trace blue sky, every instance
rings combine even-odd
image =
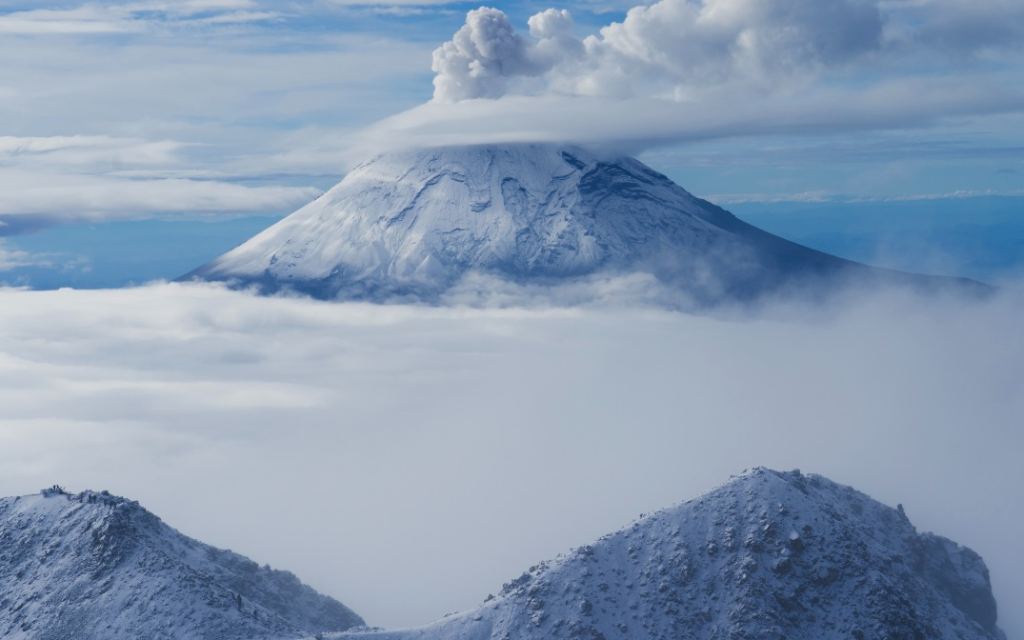
[[[626,17],[632,2],[494,2],[515,34],[515,46],[485,59],[458,47],[457,30],[485,42],[492,34],[465,17],[477,3],[220,0],[77,2],[0,2],[0,118],[0,266],[7,275],[58,266],[66,273],[124,247],[115,229],[103,250],[85,250],[97,226],[138,220],[219,221],[228,226],[194,227],[193,234],[220,228],[221,246],[242,240],[251,227],[231,220],[285,215],[333,184],[362,150],[411,138],[470,141],[529,124],[539,136],[624,145],[692,191],[739,210],[748,203],[886,201],[1024,195],[1024,9],[1014,0],[828,0],[822,4],[773,0],[665,0]],[[440,75],[459,83],[461,94],[434,95],[431,52],[448,40],[448,67]],[[571,21],[550,19],[539,29],[526,23],[549,6],[570,11]],[[458,76],[471,63],[484,65],[483,82]],[[165,237],[137,236],[158,254]],[[83,250],[74,253],[74,230],[82,228]]]

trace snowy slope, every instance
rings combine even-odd
[[[924,285],[940,282],[876,270],[799,246],[750,226],[721,209],[696,197],[635,159],[555,145],[463,146],[382,154],[350,172],[341,183],[316,200],[188,277],[257,286],[267,292],[287,288],[324,298],[364,298],[380,300],[404,297],[432,300],[470,273],[482,272],[520,283],[554,283],[592,274],[645,272],[701,301],[744,298],[785,288],[833,286],[841,279],[880,279]]]
[[[757,469],[747,473],[703,497],[641,519],[629,527],[555,560],[533,567],[476,610],[447,618],[427,628],[387,632],[355,632],[342,635],[351,640],[549,640],[564,638],[602,640],[697,639],[876,640],[995,640],[1005,638],[996,625],[996,606],[985,565],[976,553],[936,535],[918,533],[901,509],[891,509],[854,490],[821,477]]]
[[[0,499],[0,638],[7,640],[169,640],[293,638],[321,631],[338,631],[362,624],[362,620],[345,606],[302,585],[292,574],[263,567],[239,555],[209,547],[175,531],[134,502],[103,493],[85,492],[75,495],[50,490],[38,495]]]

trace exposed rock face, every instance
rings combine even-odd
[[[716,639],[999,640],[1005,638],[996,625],[996,606],[985,565],[976,553],[938,536],[918,533],[900,509],[891,509],[854,490],[820,477],[758,469],[743,475],[703,497],[643,518],[629,527],[549,563],[542,563],[511,582],[478,610],[451,617],[423,629],[351,635],[378,640],[527,640],[584,638],[597,640]]]
[[[341,631],[363,623],[361,619],[344,605],[312,590],[290,573],[263,567],[240,555],[210,547],[182,535],[134,502],[105,493],[85,492],[73,495],[53,488],[38,495],[0,499],[0,637],[10,640],[176,640],[292,638],[324,631]]]
[[[696,197],[635,159],[552,145],[507,145],[446,148],[385,154],[361,165],[320,198],[189,276],[257,287],[263,291],[294,290],[322,298],[434,300],[470,273],[485,273],[518,283],[552,284],[597,274],[649,274],[698,303],[754,298],[766,292],[805,291],[817,294],[852,280],[881,281],[924,287],[950,286],[953,282],[873,269],[797,245],[748,225],[717,206]]]

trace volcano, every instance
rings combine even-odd
[[[271,293],[290,290],[325,299],[398,300],[435,301],[470,274],[484,274],[519,284],[557,284],[598,276],[647,274],[696,303],[756,299],[768,293],[824,294],[850,284],[890,284],[925,289],[971,286],[969,281],[913,275],[869,267],[802,246],[749,225],[716,205],[692,195],[665,176],[630,157],[569,146],[526,144],[518,145],[452,147],[384,153],[353,169],[334,189],[185,278],[218,281]]]

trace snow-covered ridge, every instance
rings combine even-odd
[[[175,531],[135,502],[103,492],[66,493],[56,486],[36,495],[0,499],[0,637],[10,640],[130,640],[280,639],[307,636],[316,632],[345,630],[363,623],[350,609],[302,584],[293,574],[260,566],[243,556],[202,544]]]
[[[703,639],[872,640],[890,639],[967,640],[1002,640],[987,570],[979,555],[942,537],[916,531],[901,508],[891,509],[854,490],[818,476],[756,469],[698,499],[642,518],[626,528],[550,562],[541,563],[507,584],[477,610],[453,616],[421,629],[342,634],[352,640],[516,640],[580,639],[607,640]]]
[[[765,292],[836,285],[837,280],[865,279],[922,284],[935,282],[873,269],[803,247],[750,226],[717,206],[695,197],[664,176],[632,158],[560,145],[525,144],[410,150],[381,155],[357,167],[323,196],[189,276],[255,287],[267,292],[290,289],[323,298],[402,299],[434,300],[469,274],[483,273],[519,283],[556,283],[597,274],[645,273],[700,302],[755,297]]]
[[[136,503],[101,492],[69,494],[57,488],[35,495],[0,500],[0,637],[22,640],[245,639],[332,637],[353,640],[622,640],[784,638],[788,640],[1006,640],[997,625],[997,609],[985,563],[972,551],[937,535],[917,532],[902,508],[889,508],[854,490],[814,475],[755,468],[702,497],[641,518],[625,528],[549,562],[540,563],[506,584],[476,610],[450,616],[424,628],[391,631],[367,630],[352,611],[302,585],[293,575],[261,567],[237,554],[212,548],[179,534]]]

